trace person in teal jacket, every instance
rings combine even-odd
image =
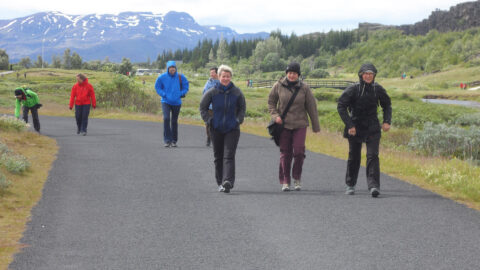
[[[23,118],[26,123],[28,123],[28,114],[29,110],[31,111],[34,127],[37,132],[40,132],[40,124],[38,114],[38,109],[43,105],[39,103],[38,95],[30,89],[25,87],[19,87],[15,89],[16,102],[15,111],[15,117],[19,119],[20,112],[20,108],[23,104]]]
[[[164,147],[176,147],[178,139],[178,118],[182,102],[181,98],[185,96],[189,89],[189,83],[186,77],[182,74],[178,74],[175,61],[167,61],[167,71],[159,76],[156,81],[155,86],[156,92],[161,98],[163,115],[164,129]]]

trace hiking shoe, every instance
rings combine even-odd
[[[80,130],[77,130],[77,135],[81,134],[80,133]]]
[[[177,147],[177,146],[176,142],[172,142],[171,145],[171,147]]]
[[[289,184],[283,184],[282,187],[282,191],[285,192],[290,191],[290,187]]]
[[[294,190],[296,191],[300,191],[301,189],[301,184],[300,180],[295,180],[294,183]]]
[[[224,181],[223,185],[222,185],[224,189],[224,193],[229,193],[231,188],[233,187],[231,183],[232,182],[226,181]]]
[[[82,135],[85,136],[87,135],[87,132],[82,132]]]
[[[371,188],[370,191],[371,196],[375,198],[379,196],[380,194],[379,190],[376,188]]]
[[[222,185],[218,185],[218,191],[220,192],[224,192],[225,190],[225,189]]]
[[[355,188],[353,187],[347,186],[345,194],[348,195],[354,195],[355,193]]]
[[[171,146],[171,144],[169,143],[165,143],[164,146],[165,147],[167,148]]]

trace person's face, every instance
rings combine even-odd
[[[78,83],[82,83],[83,81],[78,75],[76,78]]]
[[[366,72],[362,74],[362,77],[363,81],[369,84],[373,82],[374,78],[374,73],[368,72]]]
[[[213,79],[218,79],[218,75],[216,71],[214,70],[210,70],[210,77]]]
[[[176,68],[172,66],[171,68],[170,66],[168,70],[169,74],[174,75],[176,71]]]
[[[297,81],[299,77],[298,73],[292,71],[288,71],[290,72],[287,72],[287,79],[292,82]]]
[[[230,73],[225,71],[222,71],[219,77],[220,81],[221,84],[225,86],[227,86],[231,81],[231,77],[232,77]]]

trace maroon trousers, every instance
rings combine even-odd
[[[280,138],[280,154],[279,177],[280,184],[291,184],[291,174],[295,180],[300,180],[301,178],[303,164],[305,157],[305,143],[307,127],[304,128],[294,129],[295,130],[283,129]],[[293,170],[291,164],[293,159]]]

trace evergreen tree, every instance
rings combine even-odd
[[[44,66],[44,62],[43,61],[42,56],[38,55],[37,57],[37,61],[34,63],[34,67],[37,68],[42,68]]]
[[[9,57],[5,50],[0,49],[0,70],[8,70],[9,68]]]
[[[62,65],[64,69],[70,69],[72,68],[72,64],[71,62],[72,58],[70,54],[72,53],[68,47],[64,52],[63,59],[63,61]]]
[[[122,58],[122,62],[119,67],[119,73],[124,75],[131,74],[133,67],[132,63],[130,61],[128,58]]]
[[[71,68],[74,69],[81,69],[82,67],[82,58],[75,52],[74,52],[71,57]]]
[[[217,50],[217,62],[220,63],[228,63],[229,57],[230,59],[230,54],[228,45],[225,39],[221,39]]]
[[[25,57],[27,58],[22,58],[19,63],[20,67],[21,65],[22,67],[27,69],[32,67],[32,63],[30,57]]]

